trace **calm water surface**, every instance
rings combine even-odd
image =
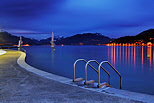
[[[140,47],[134,46],[136,47],[130,46],[55,46],[55,50],[51,49],[50,46],[32,46],[24,48],[27,50],[27,57],[26,62],[31,65],[39,69],[59,75],[67,77],[72,79],[73,77],[73,65],[75,61],[75,60],[83,58],[88,61],[92,59],[96,60],[100,63],[102,61],[108,61],[119,71],[122,76],[122,89],[137,92],[149,94],[154,95],[154,47],[146,47],[138,46]],[[111,86],[115,88],[119,88],[119,79],[120,81],[119,76],[106,64],[101,65],[108,71],[110,72],[111,78]],[[83,77],[84,79],[84,71],[85,63],[81,61],[77,63],[76,70],[76,77]],[[94,79],[93,80],[97,81],[97,74],[92,68],[88,67],[88,80]],[[102,69],[101,72],[101,82],[108,82],[108,77]],[[97,70],[98,66],[93,62],[90,64],[93,65]],[[151,57],[147,58],[148,54]]]

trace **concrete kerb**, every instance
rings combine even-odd
[[[75,85],[76,84],[72,83],[72,79],[71,79],[64,77],[60,76],[50,73],[40,70],[29,65],[25,62],[26,54],[27,53],[21,52],[21,56],[19,57],[17,61],[18,65],[27,70],[28,71],[29,71],[36,74],[44,77],[50,79],[66,84],[78,87],[89,90],[97,92],[102,93],[109,95],[116,96],[124,98],[136,100],[150,103],[154,103],[154,96],[152,95],[145,94],[133,92],[128,91],[124,90],[117,89],[113,88],[105,87],[107,88],[87,88]]]
[[[50,79],[64,83],[70,82],[71,80],[71,79],[60,76],[50,73],[40,70],[29,65],[25,62],[25,60],[26,54],[22,52],[21,51],[21,56],[18,58],[17,63],[23,68],[38,75],[42,76],[46,78]]]

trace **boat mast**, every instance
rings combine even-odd
[[[23,47],[21,45],[23,44],[22,37],[21,35],[20,38],[20,39],[18,43],[18,50],[19,50]]]
[[[54,35],[52,31],[51,43],[50,41],[51,45],[51,48],[54,48],[54,44],[55,46],[54,41]]]

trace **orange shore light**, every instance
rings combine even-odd
[[[23,46],[31,46],[28,44],[24,44],[26,45],[20,45]],[[17,45],[12,45],[15,46],[19,46]]]

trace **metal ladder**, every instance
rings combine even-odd
[[[98,75],[98,83],[97,84],[95,83],[97,86],[95,87],[100,88],[103,86],[111,87],[110,84],[110,75],[108,71],[104,69],[101,65],[104,63],[106,63],[119,75],[120,79],[120,89],[122,89],[122,83],[121,74],[107,61],[103,61],[100,63],[99,63],[95,60],[89,60],[88,62],[84,59],[79,59],[75,61],[73,67],[73,82],[80,82],[80,81],[84,82],[84,85],[94,84],[95,81],[93,80],[87,81],[87,68],[88,64],[94,71],[95,69],[95,73],[96,71]],[[75,67],[77,62],[79,62],[80,61],[84,61],[86,63],[85,68],[85,80],[82,78],[75,79]],[[100,68],[102,68],[108,75],[108,83],[104,83],[100,84]],[[96,62],[94,63],[98,64],[98,70],[96,70],[93,66],[89,64],[91,62]]]

